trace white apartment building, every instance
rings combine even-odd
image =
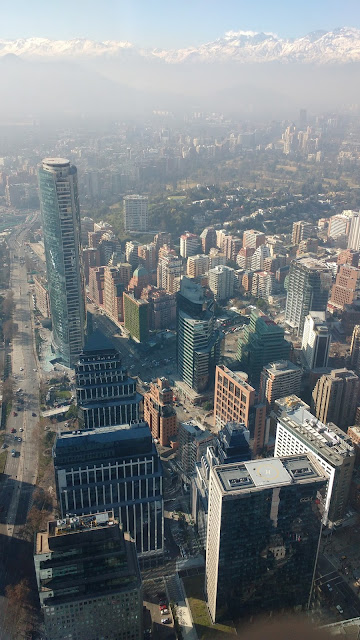
[[[199,255],[189,256],[187,260],[187,275],[190,277],[197,277],[206,273],[209,269],[209,265],[210,261],[209,256],[202,254],[197,254]]]
[[[135,195],[129,195],[124,197],[124,225],[125,231],[148,231],[148,200],[147,196]]]
[[[215,300],[225,300],[233,296],[235,280],[234,269],[223,265],[219,265],[209,270],[209,287],[214,294]]]

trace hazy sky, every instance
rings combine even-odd
[[[274,32],[283,37],[297,37],[318,29],[329,30],[339,26],[351,26],[360,28],[360,0],[266,0],[62,0],[55,2],[48,0],[10,0],[3,11],[3,18],[1,22],[0,39],[11,39],[35,36],[59,39],[86,37],[97,40],[126,40],[141,46],[177,47],[200,44],[220,37],[228,30],[249,30]]]

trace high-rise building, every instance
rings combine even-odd
[[[89,337],[75,367],[76,379],[76,392],[80,426],[85,429],[114,426],[139,420],[140,415],[139,408],[142,397],[136,390],[136,381],[128,376],[126,369],[122,367],[119,353],[105,336],[96,330]]]
[[[352,249],[356,251],[360,251],[360,213],[356,213],[354,212],[350,222],[350,228],[348,242],[348,249]]]
[[[176,325],[176,293],[169,293],[161,289],[149,285],[142,290],[141,298],[148,302],[148,310],[149,330],[164,330],[174,328]]]
[[[260,389],[259,396],[261,401],[267,403],[268,408],[273,408],[276,400],[280,398],[294,394],[299,396],[301,388],[302,372],[301,368],[289,361],[285,360],[274,362],[264,367],[261,373],[260,380]]]
[[[227,424],[218,433],[217,438],[212,446],[208,446],[207,450],[200,460],[195,462],[195,472],[191,479],[191,500],[192,516],[201,542],[204,548],[206,548],[206,541],[210,470],[215,465],[246,461],[251,459],[251,453],[249,445],[250,432],[243,424],[232,422]]]
[[[70,517],[48,522],[47,531],[37,533],[35,540],[34,563],[41,609],[44,617],[46,639],[51,640],[62,640],[66,638],[81,640],[96,640],[107,637],[116,640],[141,640],[143,636],[142,623],[143,609],[141,577],[134,543],[127,534],[123,534],[116,519],[110,511],[91,516],[81,517]]]
[[[126,242],[125,247],[125,256],[126,262],[131,264],[133,270],[138,266],[139,262],[138,249],[140,245],[140,243],[136,241],[133,240],[131,241]]]
[[[190,478],[195,473],[195,462],[200,461],[209,446],[213,446],[216,442],[216,435],[201,426],[195,421],[191,419],[187,421],[179,423],[178,435],[179,447],[177,459],[183,473]]]
[[[170,438],[177,433],[177,418],[175,409],[173,405],[173,392],[167,379],[163,377],[158,379],[150,384],[150,391],[144,394],[144,420],[148,423],[154,438],[158,440],[161,446],[169,446]]]
[[[251,448],[254,455],[260,453],[264,446],[266,414],[266,405],[262,402],[257,402],[255,390],[247,381],[248,377],[247,374],[241,371],[232,371],[224,365],[218,365],[216,369],[214,397],[214,412],[215,424],[218,429],[224,428],[227,423],[240,423],[245,425],[249,430]]]
[[[224,253],[222,252],[217,248],[211,248],[209,254],[209,268],[214,268],[214,267],[222,264],[225,265],[226,263],[226,257]]]
[[[88,294],[91,300],[97,305],[103,305],[104,295],[104,277],[106,266],[101,266],[99,267],[91,267],[89,270],[89,283]]]
[[[81,515],[101,512],[106,509],[113,509],[115,514],[123,528],[134,539],[139,557],[162,553],[163,549],[163,474],[160,460],[147,423],[140,422],[110,427],[72,432],[67,431],[58,433],[53,449],[53,454],[57,495],[62,519],[67,514]]]
[[[211,248],[216,247],[216,232],[214,228],[215,227],[209,227],[204,229],[200,235],[200,236],[202,247],[204,254],[208,254]]]
[[[292,244],[299,244],[301,241],[311,237],[316,237],[316,233],[314,225],[305,221],[301,220],[293,223],[292,232]]]
[[[163,289],[171,293],[176,293],[180,286],[180,279],[184,272],[182,259],[178,256],[177,256],[175,251],[167,247],[159,251],[159,257],[157,271],[157,285],[159,289]]]
[[[305,319],[303,336],[302,341],[302,350],[307,364],[310,369],[327,367],[331,338],[329,326],[326,322],[325,313],[323,312],[310,312],[309,314]]]
[[[315,258],[309,256],[305,256],[291,262],[290,266],[287,293],[285,320],[289,326],[296,330],[298,335],[302,335],[306,316],[312,311],[318,311],[325,312],[327,305],[329,293],[332,282],[332,275],[329,267]]]
[[[329,302],[332,306],[342,310],[344,309],[346,304],[351,304],[360,297],[360,269],[347,265],[341,265],[338,272],[335,283],[332,288],[331,295]]]
[[[360,383],[360,378],[352,371],[344,368],[342,369],[334,369],[328,374],[322,375],[317,382],[312,394],[312,408],[318,419],[325,423],[332,422],[345,431],[350,426],[354,424]]]
[[[226,300],[233,297],[235,280],[234,269],[223,265],[219,265],[209,270],[209,289],[213,292],[215,300],[219,301],[222,300]]]
[[[180,236],[180,256],[184,258],[188,258],[189,256],[198,254],[199,250],[201,246],[200,239],[198,235],[188,232]]]
[[[245,230],[243,236],[243,247],[246,247],[256,249],[260,246],[265,244],[266,237],[264,233],[253,229]]]
[[[337,214],[329,218],[328,237],[335,239],[341,236],[349,235],[351,219],[349,216],[342,214]]]
[[[213,623],[230,616],[251,617],[282,609],[306,608],[311,595],[321,527],[321,520],[314,507],[319,490],[323,489],[326,483],[325,473],[309,454],[228,464],[212,467],[210,473],[209,500],[206,557],[205,590],[209,612]]]
[[[261,245],[255,250],[251,260],[250,268],[254,271],[262,270],[264,267],[265,258],[266,260],[270,255],[270,249],[265,244]]]
[[[266,301],[272,293],[275,287],[275,278],[274,273],[265,271],[258,271],[253,273],[251,289],[252,296],[264,298]]]
[[[36,303],[36,307],[43,317],[48,318],[51,316],[50,307],[49,294],[46,279],[39,276],[34,276],[33,280],[34,280],[35,297]]]
[[[128,195],[124,197],[124,225],[125,231],[148,231],[148,200],[147,196],[135,195]]]
[[[193,256],[189,256],[187,260],[187,274],[189,277],[196,278],[208,272],[209,268],[209,256],[200,254],[198,254]]]
[[[132,293],[125,292],[123,295],[124,313],[124,326],[129,332],[132,338],[136,339],[139,342],[143,342],[148,340],[149,323],[148,310],[149,303],[143,299],[136,299]]]
[[[351,368],[358,374],[360,371],[360,325],[355,325],[352,336],[350,355],[351,358],[350,363]]]
[[[45,251],[47,275],[52,325],[53,346],[56,355],[65,366],[72,368],[76,361],[83,346],[85,322],[84,278],[83,274],[80,235],[80,213],[78,196],[77,169],[68,160],[61,158],[45,158],[39,168],[39,188]]]
[[[327,474],[328,482],[325,495],[321,499],[321,509],[323,513],[323,521],[333,523],[345,516],[355,458],[355,453],[350,439],[335,425],[331,423],[327,425],[316,419],[309,411],[309,406],[296,396],[289,396],[275,401],[274,418],[276,426],[275,456],[294,455],[310,453],[316,458]]]
[[[222,334],[215,328],[214,299],[205,297],[205,291],[201,286],[184,276],[181,281],[180,290],[177,295],[177,363],[180,379],[196,392],[201,394],[214,384],[215,376],[215,369],[220,357],[220,345]]]
[[[338,265],[347,264],[354,267],[358,267],[359,263],[360,256],[360,252],[359,251],[355,251],[352,249],[345,249],[338,254],[337,263]]]
[[[290,343],[284,339],[284,329],[259,310],[252,310],[250,318],[250,323],[245,326],[243,337],[239,339],[237,355],[243,370],[249,375],[250,383],[258,384],[263,367],[272,362],[279,360],[287,360],[290,352]]]

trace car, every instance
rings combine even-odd
[[[25,328],[29,328],[28,325],[25,325]]]
[[[336,605],[336,608],[340,614],[343,614],[344,612],[341,606],[340,605]]]
[[[36,417],[37,414],[34,412],[32,412],[32,417]]]
[[[11,431],[11,433],[16,433],[16,429],[14,428],[12,428]]]
[[[18,436],[17,439],[18,442],[22,442],[22,437],[20,436]]]
[[[13,411],[13,415],[14,417],[18,415],[19,414],[15,411]]]
[[[331,593],[333,590],[329,583],[327,583],[327,584],[328,589]]]
[[[18,430],[21,432],[25,431],[24,430],[22,427]]]
[[[5,443],[3,443],[1,448],[4,449],[5,449],[9,446]]]
[[[16,452],[15,448],[14,450],[13,448],[11,451],[12,454],[15,454]]]
[[[32,369],[34,370],[32,371],[37,372],[37,369],[35,368]]]
[[[161,623],[164,624],[170,624],[170,618],[161,618]]]
[[[23,367],[20,367],[19,371],[20,369],[20,372],[24,371]]]
[[[161,613],[162,615],[166,615],[169,614],[169,610],[167,609],[162,609]]]
[[[163,604],[160,604],[159,607],[161,611],[164,610],[168,609],[167,608],[167,606],[164,602]]]

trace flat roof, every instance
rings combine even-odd
[[[325,473],[322,469],[317,467],[315,461],[310,458],[309,454],[302,454],[295,456],[288,456],[276,458],[263,459],[238,463],[226,464],[213,467],[214,472],[220,485],[223,494],[235,493],[253,490],[290,485],[296,483],[303,483],[314,479],[325,480]]]
[[[102,427],[91,429],[71,431],[65,431],[58,433],[55,443],[55,448],[57,449],[62,446],[67,447],[69,444],[69,440],[75,441],[73,440],[83,441],[83,446],[85,446],[86,440],[105,441],[112,442],[110,441],[137,439],[145,437],[151,437],[150,429],[147,422],[138,422],[140,423],[129,424],[125,424],[109,427]]]

